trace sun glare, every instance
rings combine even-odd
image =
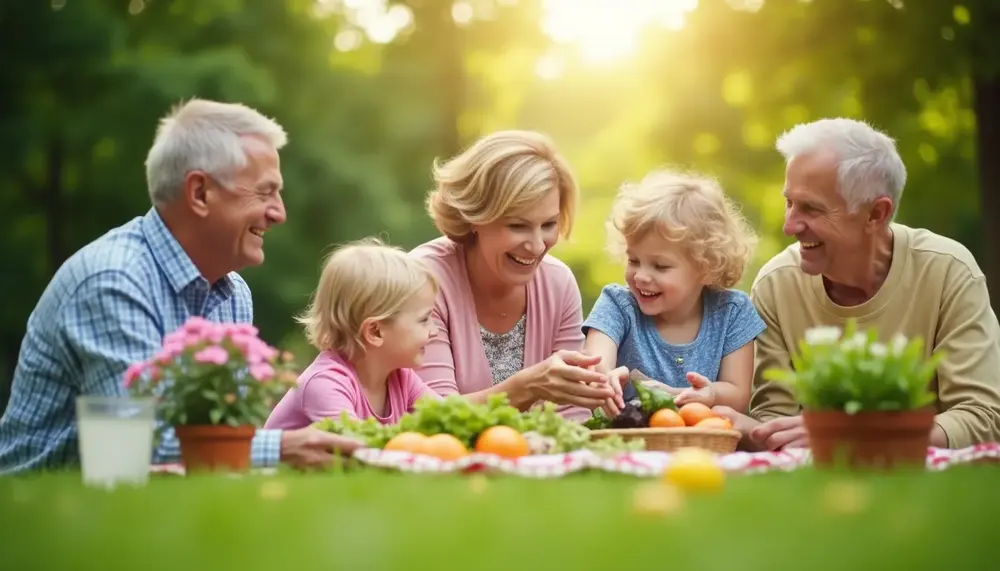
[[[578,49],[582,58],[593,63],[605,63],[629,57],[635,53],[640,33],[648,26],[658,26],[670,29],[679,29],[685,25],[685,15],[697,8],[697,0],[543,0],[542,30],[556,43],[573,45]]]
[[[536,62],[536,74],[547,79],[554,79],[562,73],[565,62],[566,48],[576,52],[584,62],[592,64],[612,64],[635,56],[642,33],[649,28],[679,30],[685,26],[687,15],[697,8],[698,0],[540,0],[542,9],[540,27],[556,46]],[[414,25],[413,14],[405,4],[384,0],[315,0],[314,7],[320,15],[335,12],[345,15],[346,23],[335,39],[334,45],[338,51],[350,51],[361,46],[364,38],[376,44],[388,43]],[[491,11],[485,8],[489,3],[470,0],[453,0],[450,13],[456,25],[465,26],[478,18],[489,19]],[[731,3],[740,2],[758,7],[764,0],[726,0]],[[515,5],[517,0],[493,0],[496,4]]]

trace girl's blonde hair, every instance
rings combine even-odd
[[[387,245],[377,238],[367,238],[338,247],[326,259],[317,288],[306,311],[296,318],[304,326],[308,341],[319,350],[336,351],[348,359],[355,359],[365,351],[361,335],[363,322],[368,319],[388,320],[397,315],[408,301],[425,287],[430,286],[436,295],[439,281],[428,267],[399,248]]]
[[[669,241],[681,244],[685,252],[705,277],[708,286],[721,289],[730,288],[739,283],[756,247],[758,238],[750,225],[715,180],[701,175],[661,170],[650,173],[638,184],[625,183],[619,190],[606,226],[608,231],[608,250],[618,258],[624,258],[627,241],[640,240],[652,232]]]
[[[493,133],[481,138],[461,154],[443,163],[434,162],[433,172],[436,188],[430,192],[426,200],[426,208],[439,231],[454,241],[462,243],[468,242],[472,235],[472,226],[489,224],[505,216],[525,212],[553,189],[558,191],[560,200],[559,229],[561,237],[568,238],[572,229],[578,197],[578,185],[568,163],[556,150],[552,141],[544,135],[530,131],[507,130]]]

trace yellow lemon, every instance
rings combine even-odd
[[[686,448],[674,452],[663,474],[663,480],[685,491],[717,491],[723,487],[725,480],[725,473],[713,454],[705,450],[692,448]]]
[[[658,482],[644,482],[635,489],[633,497],[633,507],[636,514],[655,516],[668,515],[680,510],[683,505],[683,499],[676,487]]]

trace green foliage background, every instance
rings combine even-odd
[[[993,276],[991,219],[1000,173],[991,165],[1000,145],[1000,120],[987,112],[999,101],[1000,43],[989,41],[1000,11],[992,1],[906,3],[896,0],[701,0],[679,31],[652,26],[643,31],[637,55],[603,64],[588,63],[570,46],[554,43],[541,29],[542,0],[480,0],[459,3],[472,20],[456,23],[450,0],[387,2],[383,9],[409,12],[410,22],[392,38],[365,34],[347,3],[310,0],[54,0],[0,5],[0,206],[9,218],[1,228],[0,381],[12,373],[28,315],[57,266],[80,246],[149,208],[143,162],[159,117],[180,100],[196,96],[245,102],[277,118],[291,135],[282,159],[289,222],[268,235],[266,264],[243,272],[254,292],[257,324],[268,341],[298,350],[302,361],[312,356],[291,316],[303,308],[317,278],[321,258],[334,244],[377,233],[407,248],[437,235],[422,208],[433,159],[450,155],[483,133],[502,128],[540,129],[551,135],[573,164],[582,185],[582,207],[573,238],[554,251],[576,270],[587,311],[603,284],[623,279],[621,265],[603,254],[604,218],[618,185],[662,164],[700,170],[717,176],[763,236],[744,288],[762,263],[789,242],[781,233],[783,163],[773,148],[774,137],[795,123],[825,116],[862,117],[895,136],[910,173],[899,221],[935,230],[964,242]],[[538,61],[558,62],[559,75],[542,77]]]

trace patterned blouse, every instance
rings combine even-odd
[[[523,314],[513,328],[506,333],[498,334],[489,331],[480,325],[480,333],[487,360],[490,366],[494,385],[500,383],[519,371],[523,368],[525,340],[525,324],[526,318]]]

